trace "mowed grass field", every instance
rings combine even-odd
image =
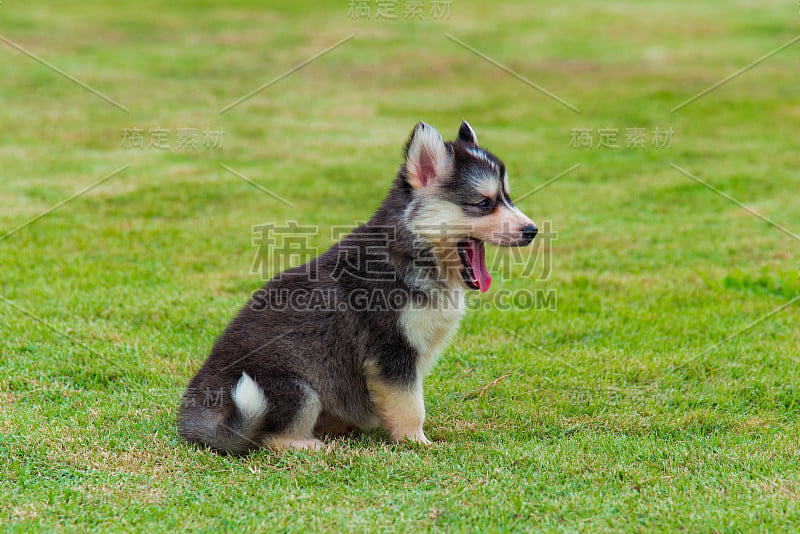
[[[8,0],[0,4],[0,349],[0,524],[8,530],[471,531],[786,531],[800,522],[800,279],[800,245],[798,44],[784,49],[674,112],[673,108],[800,35],[797,5],[788,2],[480,2],[452,0],[447,18],[433,16],[427,0],[420,18],[405,20],[405,2],[395,3],[395,19],[377,18],[378,5],[370,1],[370,17],[351,17],[349,1],[265,3],[239,2],[27,3]],[[175,431],[175,409],[181,392],[230,318],[262,282],[253,267],[253,225],[291,221],[320,228],[310,243],[321,251],[332,243],[331,228],[367,219],[381,201],[400,162],[403,142],[420,117],[452,139],[462,118],[470,120],[482,143],[505,160],[516,198],[521,209],[552,234],[533,253],[547,252],[549,269],[526,276],[517,264],[483,297],[488,309],[472,309],[426,384],[430,448],[390,444],[381,430],[332,440],[324,453],[258,452],[244,458],[226,457],[182,443]],[[503,290],[556,291],[557,309],[498,309],[491,294]],[[352,34],[350,40],[224,112],[220,110]],[[563,105],[444,35],[448,34],[569,104]],[[18,50],[13,43],[114,101],[126,112]],[[124,129],[142,129],[144,149],[123,147]],[[177,147],[178,129],[197,129],[198,147]],[[574,129],[591,129],[592,147],[572,147]],[[204,130],[224,131],[222,147],[203,147]],[[626,147],[628,129],[645,129],[645,146]],[[149,147],[152,129],[168,130],[167,148]],[[616,148],[601,146],[600,129],[617,130]],[[652,146],[656,129],[673,132],[670,146]],[[48,214],[10,235],[5,234],[54,206]]]

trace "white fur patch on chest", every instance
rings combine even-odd
[[[438,291],[439,295],[426,305],[411,302],[400,314],[400,326],[406,338],[419,353],[417,368],[419,374],[422,378],[429,373],[443,349],[457,329],[465,310],[464,296],[462,290],[458,288]]]

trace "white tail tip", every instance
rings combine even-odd
[[[267,409],[267,401],[262,390],[258,385],[248,374],[243,372],[242,376],[232,391],[232,397],[234,402],[242,414],[247,419],[251,419],[259,417],[265,413]]]

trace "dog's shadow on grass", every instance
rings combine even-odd
[[[315,436],[322,441],[323,445],[322,449],[275,449],[266,447],[253,449],[247,452],[239,454],[216,450],[207,446],[196,444],[188,445],[184,444],[188,449],[209,454],[221,458],[256,460],[260,458],[293,457],[314,457],[325,456],[337,453],[343,453],[349,456],[353,454],[369,454],[405,451],[424,451],[436,449],[437,442],[447,442],[432,438],[433,444],[427,445],[407,441],[401,442],[394,442],[389,439],[389,435],[382,428],[372,430],[351,430],[344,434],[332,435],[323,434]],[[180,441],[176,435],[176,441]]]
[[[409,441],[394,442],[390,439],[388,434],[383,428],[367,430],[354,429],[340,435],[321,435],[317,436],[325,445],[324,451],[329,452],[334,450],[351,451],[358,450],[380,452],[411,450],[429,450],[435,448],[438,440],[428,435],[432,442],[431,446]]]

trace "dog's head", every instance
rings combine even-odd
[[[417,124],[407,143],[401,175],[410,189],[412,198],[405,212],[405,222],[408,228],[434,249],[444,271],[445,279],[451,283],[461,283],[471,289],[488,290],[491,278],[486,267],[484,241],[501,246],[526,246],[533,240],[538,231],[533,221],[518,210],[510,199],[507,173],[504,163],[487,150],[479,146],[476,134],[465,120],[461,125],[456,140],[446,142],[434,128],[422,122]]]

